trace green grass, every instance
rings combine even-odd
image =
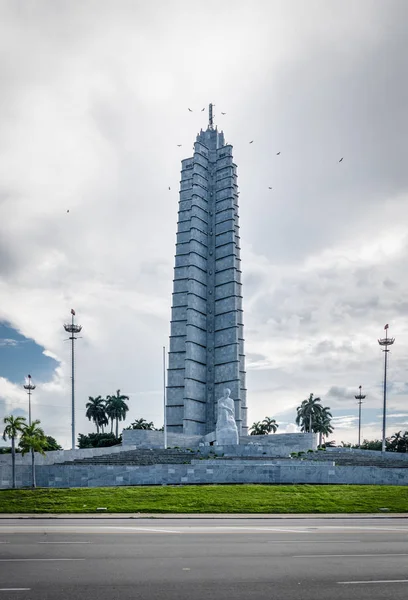
[[[170,486],[54,489],[18,490],[0,490],[0,513],[95,513],[98,507],[106,507],[109,513],[270,513],[377,513],[382,508],[388,508],[390,512],[408,512],[408,487],[389,486],[327,485],[323,486],[311,485],[205,485],[173,487]]]

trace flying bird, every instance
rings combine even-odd
[[[272,188],[273,187],[269,187],[267,188],[271,190]]]
[[[193,112],[192,109],[188,108],[188,111]]]
[[[69,213],[70,212],[69,209],[65,212]]]
[[[254,143],[253,142],[253,140],[248,143],[250,144]]]
[[[342,162],[344,157],[342,157],[339,161],[339,163]]]
[[[182,145],[183,144],[178,144],[177,147],[181,147]]]
[[[170,186],[169,185],[168,190],[171,190]]]
[[[205,111],[205,108],[204,108],[200,110],[202,111],[201,112]]]
[[[277,155],[280,155],[281,153],[281,151],[277,152]]]
[[[226,115],[226,113],[225,112],[221,112],[222,115]]]

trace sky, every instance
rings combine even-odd
[[[234,161],[238,164],[249,423],[271,416],[280,423],[280,432],[295,431],[296,408],[311,392],[332,409],[335,441],[357,442],[358,385],[364,386],[362,437],[373,439],[381,436],[383,355],[377,342],[387,322],[396,341],[389,356],[388,434],[408,429],[408,378],[406,358],[408,339],[408,172],[406,165],[408,130],[408,43],[406,36],[408,5],[404,0],[281,0],[168,1],[44,0],[38,3],[4,0],[0,6],[0,414],[27,414],[27,394],[22,387],[29,372],[36,386],[32,399],[33,415],[65,448],[70,446],[70,345],[63,327],[73,307],[83,329],[77,342],[76,403],[77,433],[95,430],[84,415],[87,396],[114,394],[117,389],[130,397],[127,423],[141,416],[161,427],[163,421],[162,348],[168,341],[181,159],[191,156],[196,134],[208,124],[203,107],[215,103],[215,122],[234,148]]]

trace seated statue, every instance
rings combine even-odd
[[[217,411],[216,434],[216,445],[237,445],[239,442],[239,438],[238,431],[235,419],[235,410],[234,401],[230,396],[231,390],[227,388],[224,390],[224,394],[217,402]]]

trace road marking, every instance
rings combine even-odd
[[[369,554],[318,554],[312,555],[314,554],[304,555],[295,555],[291,558],[314,558],[337,557],[380,557],[403,556],[408,556],[408,553],[373,553]]]
[[[91,544],[91,542],[89,541],[40,541],[39,544]]]
[[[188,568],[184,568],[181,570],[185,571],[189,571],[192,569]]]
[[[41,561],[83,561],[86,559],[82,558],[14,558],[10,559],[0,559],[0,562],[16,562]]]
[[[408,579],[404,579],[400,580],[378,580],[356,581],[341,581],[336,583],[341,584],[348,585],[359,584],[379,584],[386,583],[384,584],[395,583],[408,583]]]
[[[32,589],[30,588],[0,588],[0,591],[29,591]]]
[[[120,526],[102,526],[98,528],[101,529],[115,530],[136,531],[148,532],[161,533],[181,533],[180,531],[176,530],[161,529],[149,528],[134,527]]]

